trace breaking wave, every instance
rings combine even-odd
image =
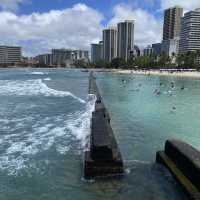
[[[82,99],[76,96],[70,92],[66,91],[59,91],[48,87],[42,80],[43,79],[38,79],[34,80],[30,80],[22,81],[17,80],[17,81],[4,80],[0,80],[0,95],[6,95],[11,96],[9,95],[28,96],[33,96],[42,95],[47,97],[52,96],[59,97],[63,97],[70,96],[82,103],[84,103],[86,102]]]
[[[44,75],[49,73],[39,72],[31,72],[31,75]]]
[[[47,77],[49,78],[45,78],[42,80],[47,81],[51,81],[51,78]]]
[[[32,131],[27,131],[27,129],[34,120],[34,119],[40,117],[35,115],[27,117],[21,118],[13,118],[12,120],[0,119],[0,125],[5,132],[7,128],[12,134],[0,135],[0,146],[4,146],[4,149],[1,149],[0,158],[0,169],[7,170],[10,175],[15,175],[21,170],[27,168],[31,166],[31,160],[36,154],[42,153],[51,149],[52,148],[59,154],[66,154],[70,150],[74,149],[71,145],[75,139],[80,145],[83,151],[88,140],[90,131],[90,120],[92,113],[94,109],[95,101],[95,97],[91,95],[88,99],[87,103],[82,111],[73,114],[67,115],[63,115],[47,117],[37,121],[32,127]],[[25,131],[16,131],[20,129]],[[12,124],[12,131],[11,129],[10,124]]]
[[[84,149],[85,150],[87,149],[87,145],[89,141],[90,129],[90,120],[92,116],[92,112],[94,111],[94,107],[96,99],[97,98],[93,95],[88,95],[88,98],[89,100],[86,107],[86,112],[80,113],[76,113],[77,117],[75,120],[73,119],[68,120],[66,124],[67,124],[67,129],[69,129],[72,134],[80,141],[81,141],[82,146]]]

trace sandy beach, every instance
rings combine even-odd
[[[188,71],[175,71],[171,72],[169,69],[169,71],[161,70],[163,71],[157,70],[127,70],[119,69],[115,69],[111,71],[114,73],[123,74],[136,74],[147,75],[151,75],[168,76],[172,76],[189,77],[196,77],[200,78],[200,72],[194,70]]]

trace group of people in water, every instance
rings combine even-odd
[[[157,95],[161,95],[161,91],[159,89],[155,89],[154,93]],[[175,83],[173,82],[170,83],[171,87],[170,85],[171,89],[173,89],[175,88]],[[184,90],[185,88],[185,87],[183,84],[180,89],[180,90]],[[170,89],[168,92],[170,95],[171,96],[172,96],[172,92]],[[164,85],[162,84],[164,83],[160,83],[160,86]]]
[[[175,83],[172,81],[170,84],[171,91],[170,89],[167,93],[171,96],[173,95],[172,91],[175,87]],[[159,96],[160,95],[162,94],[160,90],[161,89],[155,89],[154,92],[154,94]],[[136,89],[131,90],[133,91],[140,91],[140,89],[142,85],[140,82],[138,85],[138,88]],[[125,86],[126,85],[128,81],[124,79],[122,79],[122,83],[124,84],[124,88]],[[171,112],[175,112],[177,108],[174,106],[173,105]],[[180,88],[181,91],[185,90],[185,86],[183,84]],[[163,84],[164,83],[160,82],[160,86],[163,86]]]

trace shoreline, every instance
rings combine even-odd
[[[64,69],[73,70],[73,69],[85,71],[91,71],[102,72],[118,74],[124,75],[128,74],[137,75],[143,75],[150,76],[154,75],[159,76],[168,76],[183,77],[187,77],[200,78],[200,72],[197,71],[192,69],[187,71],[187,70],[177,71],[174,69],[168,70],[161,69],[163,70],[140,70],[122,69],[115,69],[99,68],[93,69],[95,68],[71,68],[53,67],[54,68],[48,67],[13,67],[1,68],[0,66],[0,70],[11,69],[32,69],[36,70],[45,69]]]
[[[196,71],[176,71],[170,72],[171,71],[150,70],[126,70],[121,69],[117,70],[113,70],[113,73],[122,74],[129,74],[144,75],[148,76],[152,75],[163,76],[168,76],[185,77],[195,77],[200,78],[200,72]]]

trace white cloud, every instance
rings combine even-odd
[[[114,15],[109,24],[110,25],[115,25],[119,22],[127,19],[130,20],[135,20],[135,43],[141,47],[145,47],[146,45],[158,42],[161,42],[162,28],[162,21],[157,19],[151,14],[144,10],[139,8],[135,9],[129,5],[124,4],[120,4],[116,6],[115,5],[114,11],[113,9]]]
[[[200,7],[200,0],[161,0],[161,8],[164,9],[175,6],[177,5],[182,7],[186,10],[189,11],[187,10],[192,10]]]
[[[0,6],[2,9],[9,10],[17,10],[19,5],[23,3],[27,2],[27,0],[0,0]]]
[[[13,13],[4,11],[5,12],[0,12],[0,33],[1,43],[6,44],[18,45],[22,45],[26,55],[34,55],[38,53],[42,53],[47,52],[52,48],[78,48],[89,49],[90,42],[96,42],[101,39],[101,33],[102,29],[101,22],[103,18],[102,14],[95,10],[89,7],[84,4],[75,4],[72,8],[68,8],[64,10],[53,10],[46,13],[33,13],[29,15],[17,15]]]

